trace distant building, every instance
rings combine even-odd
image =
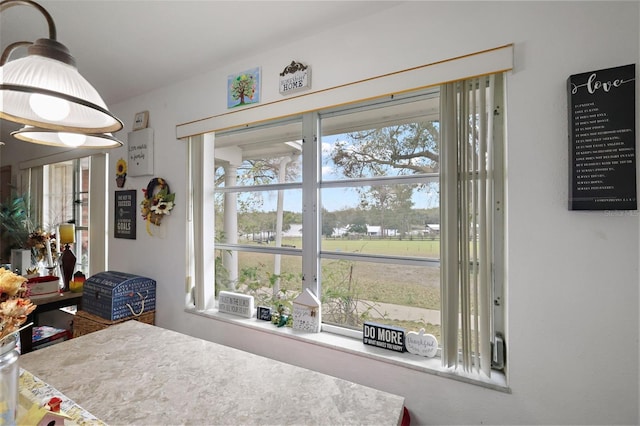
[[[427,224],[425,228],[424,232],[426,235],[430,235],[439,234],[440,230],[440,225],[438,224]]]

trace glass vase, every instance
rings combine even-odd
[[[0,343],[0,424],[5,425],[15,425],[19,400],[19,391],[18,387],[19,383],[19,353],[17,345],[18,339],[18,333],[15,333],[3,339]]]

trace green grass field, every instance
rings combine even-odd
[[[439,268],[396,265],[359,261],[355,262],[326,259],[321,262],[323,295],[331,295],[332,306],[323,306],[323,313],[338,310],[343,314],[347,311],[357,311],[361,323],[364,306],[373,306],[368,312],[370,319],[411,329],[427,328],[427,332],[438,334],[432,326],[421,320],[420,315],[413,312],[401,315],[395,314],[398,318],[392,318],[392,312],[399,312],[394,306],[440,310],[440,293]],[[329,251],[439,258],[440,244],[438,240],[387,240],[365,239],[352,240],[332,239],[322,239],[321,246],[323,251]],[[281,256],[281,274],[292,273],[293,279],[281,280],[281,288],[295,293],[299,292],[301,283],[301,256]],[[244,268],[255,268],[265,277],[273,273],[274,255],[269,254],[240,252],[240,270]],[[282,244],[301,248],[301,239],[284,238]],[[389,309],[387,305],[392,305],[395,309]]]

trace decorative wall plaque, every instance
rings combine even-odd
[[[311,88],[311,68],[299,62],[292,61],[280,74],[279,83],[279,94],[286,95]]]
[[[154,148],[154,133],[152,127],[139,130],[128,133],[128,172],[129,176],[137,176],[152,175],[154,170],[153,166]]]
[[[636,179],[635,89],[635,64],[629,65],[572,75],[567,81],[569,116],[569,210],[637,210]]]
[[[261,79],[260,74],[260,68],[256,67],[239,73],[227,76],[227,108],[232,108],[260,102]]]
[[[132,239],[136,239],[136,208],[137,210],[136,194],[136,190],[127,190],[123,191],[115,191],[114,224],[114,238]]]

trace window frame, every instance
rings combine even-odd
[[[19,164],[20,172],[18,176],[19,187],[24,188],[30,193],[33,204],[32,213],[37,223],[42,223],[44,218],[43,210],[45,205],[45,188],[48,178],[44,172],[44,166],[84,158],[88,158],[89,163],[88,188],[87,226],[76,227],[76,232],[88,231],[88,241],[90,246],[87,271],[89,276],[107,269],[108,261],[108,175],[107,168],[109,161],[109,153],[100,151],[81,154],[82,151],[74,150],[24,162]]]
[[[513,43],[440,61],[319,90],[237,111],[227,112],[177,125],[176,132],[178,139],[186,140],[189,160],[189,177],[188,221],[186,228],[189,239],[185,253],[188,267],[186,272],[188,300],[186,310],[195,314],[277,335],[285,335],[289,338],[314,344],[325,345],[335,350],[348,352],[395,364],[400,364],[417,370],[509,393],[506,378],[506,370],[493,372],[491,377],[457,372],[443,366],[431,359],[414,361],[411,357],[406,357],[401,354],[380,354],[363,347],[362,342],[352,338],[344,338],[326,332],[303,336],[291,333],[286,329],[274,329],[254,320],[245,320],[216,314],[215,299],[205,284],[208,276],[214,276],[213,250],[205,244],[205,238],[212,238],[215,234],[211,221],[207,219],[214,214],[211,204],[207,205],[206,196],[215,188],[204,177],[213,175],[212,167],[204,162],[204,158],[213,158],[213,145],[218,132],[297,114],[301,111],[318,111],[338,105],[346,105],[366,99],[373,99],[430,87],[448,82],[497,73],[505,73],[513,69]],[[502,276],[502,292],[506,289],[504,270],[496,271],[496,276]],[[504,304],[499,304],[502,326],[504,330]],[[497,244],[504,253],[505,242],[504,237]],[[506,216],[502,220],[506,226]],[[495,293],[500,297],[505,293]]]
[[[301,291],[308,288],[315,294],[321,294],[320,260],[325,259],[343,259],[370,262],[387,262],[396,264],[425,266],[432,265],[440,265],[440,259],[417,259],[408,257],[365,254],[357,253],[339,253],[321,249],[319,242],[321,237],[321,217],[317,203],[321,202],[319,193],[322,189],[329,188],[360,185],[364,182],[371,185],[378,184],[413,183],[418,181],[439,179],[441,172],[419,175],[384,176],[370,178],[324,181],[318,176],[322,165],[320,159],[321,144],[319,140],[321,119],[324,113],[322,110],[302,115],[303,127],[303,145],[307,149],[303,150],[302,161],[303,178],[301,182],[278,183],[266,185],[225,187],[213,189],[223,193],[232,192],[249,192],[255,189],[274,191],[280,189],[303,188],[303,223],[315,223],[316,232],[305,234],[304,250],[302,250],[303,280]],[[257,247],[239,244],[229,244],[217,242],[214,249],[244,251],[286,255],[291,254],[300,255],[301,250],[281,247]],[[362,330],[356,330],[330,324],[322,324],[321,331],[357,339],[362,342]],[[340,112],[347,115],[350,111],[357,111],[361,106],[352,106],[329,110],[329,114]],[[361,108],[368,108],[380,102],[364,103]],[[208,304],[208,309],[215,307],[215,300]],[[498,179],[502,179],[503,171],[501,166]],[[198,306],[193,299],[190,307]],[[417,94],[411,93],[407,97],[415,97]],[[277,119],[271,124],[277,125]],[[206,293],[215,293],[215,289]],[[502,184],[499,192],[503,193]],[[313,144],[307,144],[310,139]]]

